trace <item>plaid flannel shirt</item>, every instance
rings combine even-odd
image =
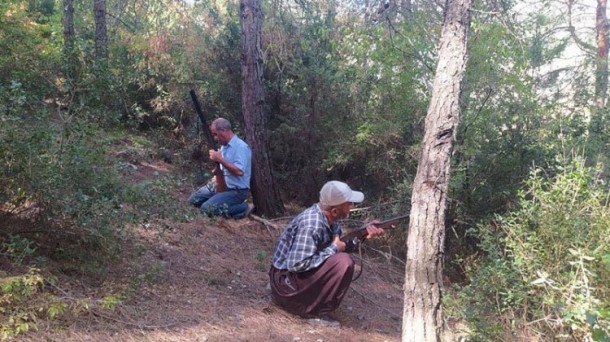
[[[280,270],[287,270],[293,272],[304,272],[320,266],[327,258],[338,252],[337,247],[332,243],[335,235],[342,235],[342,230],[341,226],[337,221],[330,226],[327,221],[318,203],[305,210],[291,221],[280,237],[276,246],[272,262],[274,267]]]

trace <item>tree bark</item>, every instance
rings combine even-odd
[[[106,17],[106,0],[94,0],[94,18],[96,26],[95,42],[96,52],[96,58],[99,60],[107,59],[108,55],[108,45]]]
[[[597,0],[596,21],[597,46],[596,67],[596,79],[595,88],[596,106],[598,110],[604,108],[607,102],[608,82],[608,54],[609,50],[608,33],[608,19],[606,15],[607,4],[607,0]]]
[[[262,17],[261,0],[240,0],[240,17],[242,33],[241,78],[242,76],[242,109],[244,117],[246,140],[252,149],[253,157],[252,161],[253,169],[251,182],[253,199],[257,214],[272,217],[279,216],[284,213],[284,207],[274,180],[268,146],[267,129],[267,119],[264,113],[263,74],[263,62],[261,48],[262,26]]]
[[[446,8],[439,49],[439,59],[433,85],[433,91],[425,123],[425,132],[412,195],[409,234],[407,240],[407,256],[405,281],[402,338],[403,342],[441,341],[444,328],[441,303],[443,286],[442,277],[444,263],[445,215],[450,166],[454,141],[460,117],[459,99],[467,60],[467,43],[471,14],[472,0],[448,0]]]
[[[74,7],[73,0],[63,0],[63,16],[62,20],[63,26],[64,50],[65,57],[69,57],[73,52],[75,35],[74,22]]]

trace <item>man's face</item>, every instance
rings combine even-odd
[[[334,207],[337,209],[337,218],[335,218],[340,220],[345,219],[349,216],[350,212],[354,205],[352,202],[346,202],[344,203]]]
[[[210,129],[213,136],[216,141],[223,145],[226,145],[229,141],[229,131],[225,129],[217,129],[215,125],[211,125]]]

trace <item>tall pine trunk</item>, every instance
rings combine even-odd
[[[68,78],[74,77],[74,66],[75,62],[73,57],[74,55],[75,28],[74,27],[74,7],[73,0],[63,0],[63,14],[62,21],[63,27],[64,49],[64,56],[67,68],[66,73]]]
[[[608,64],[609,42],[609,22],[606,14],[607,10],[607,0],[597,0],[596,17],[596,49],[595,92],[595,109],[592,114],[589,126],[589,142],[592,155],[588,158],[591,163],[599,163],[605,165],[604,169],[606,173],[610,170],[608,166],[608,155],[606,147],[608,144],[607,128],[609,120],[608,99],[608,86],[609,68]]]
[[[261,0],[240,0],[240,17],[242,33],[241,75],[242,79],[242,109],[244,117],[246,139],[252,149],[253,161],[252,195],[257,214],[273,217],[283,214],[284,208],[279,192],[275,184],[269,154],[267,132],[267,120],[264,113],[263,74],[263,63],[261,47],[262,27],[262,17]]]
[[[106,12],[106,0],[94,0],[94,17],[96,28],[95,38],[96,58],[99,60],[103,60],[107,59],[108,55],[108,40],[107,35]]]
[[[447,2],[439,49],[439,58],[434,80],[432,96],[425,123],[425,132],[416,176],[413,187],[409,233],[407,241],[407,256],[405,280],[402,337],[402,341],[424,342],[429,341],[441,341],[443,333],[442,297],[443,279],[446,202],[452,152],[455,137],[460,118],[460,109],[459,102],[467,59],[467,43],[471,14],[472,0],[448,0]]]

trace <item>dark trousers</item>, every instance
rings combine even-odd
[[[272,296],[274,302],[292,313],[305,317],[310,317],[333,311],[339,306],[351,283],[354,270],[354,261],[348,253],[338,253],[328,258],[319,268],[304,272],[296,273],[285,270],[279,270],[272,266],[269,272]]]

